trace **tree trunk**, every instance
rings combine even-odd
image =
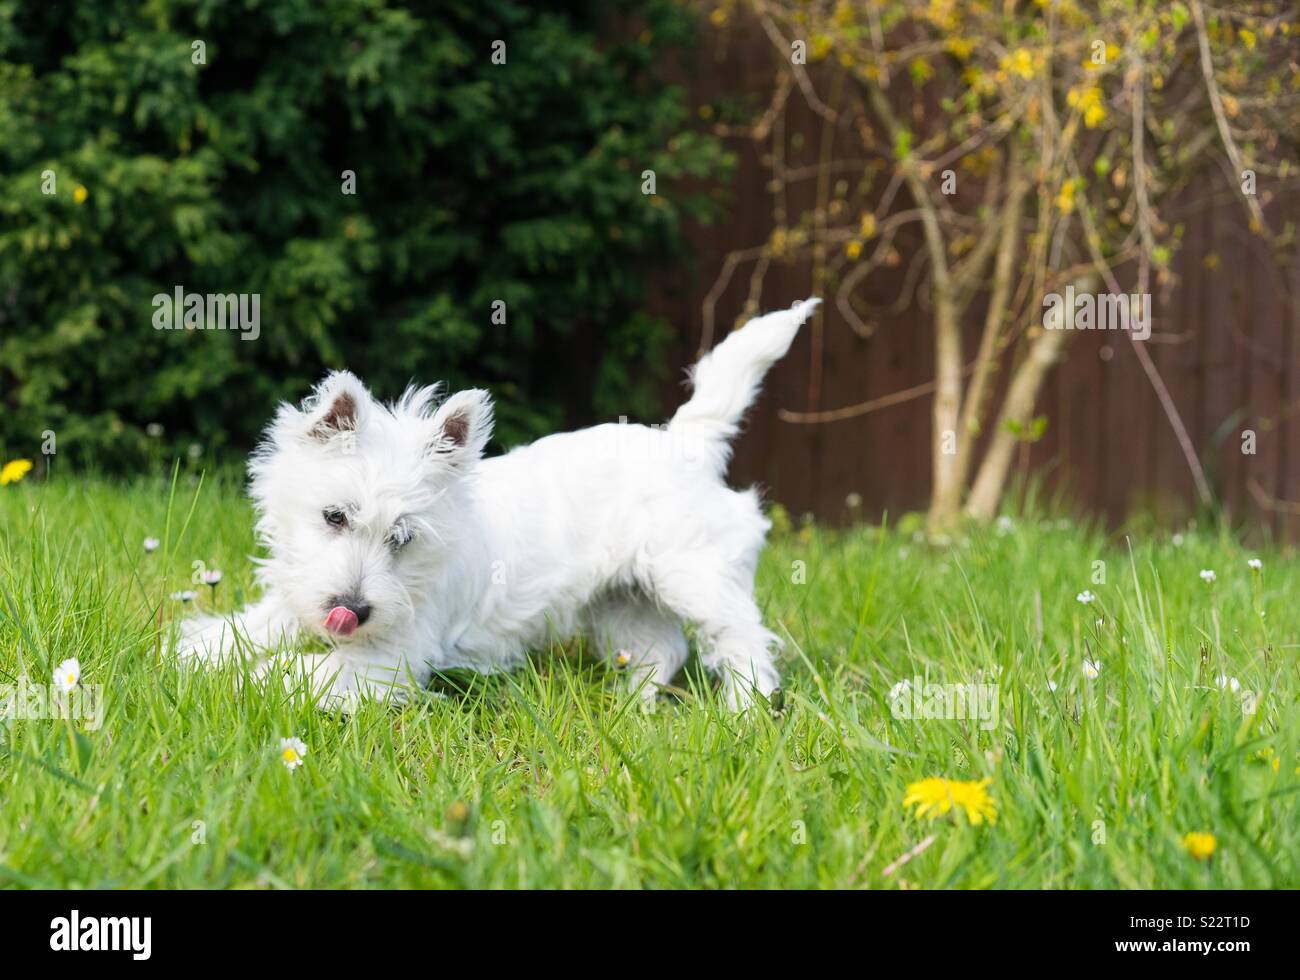
[[[932,494],[927,525],[932,533],[952,528],[960,516],[962,488],[957,452],[957,435],[960,419],[962,376],[962,342],[959,310],[949,287],[936,285],[935,323],[936,337],[936,387],[933,406],[932,459]]]
[[[993,285],[973,374],[962,406],[961,425],[958,435],[958,484],[964,488],[973,467],[975,446],[984,425],[986,406],[991,390],[991,383],[999,362],[999,346],[1010,297],[1020,241],[1020,229],[1029,182],[1023,177],[1019,145],[1013,138],[1008,153],[1008,195],[999,221],[1000,227],[994,272]]]
[[[1039,393],[1049,370],[1056,363],[1070,336],[1069,329],[1045,329],[1034,340],[1027,356],[1012,379],[987,450],[978,472],[967,502],[966,514],[976,519],[988,521],[996,513],[1004,491],[1010,467],[1020,440],[1007,424],[1014,421],[1027,428]]]

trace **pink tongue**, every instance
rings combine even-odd
[[[336,606],[330,610],[325,620],[325,628],[331,632],[345,636],[351,635],[358,628],[358,616],[351,610],[342,606]]]

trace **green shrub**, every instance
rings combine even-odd
[[[714,138],[691,132],[682,92],[658,78],[667,54],[695,37],[692,15],[667,0],[628,2],[271,0],[258,3],[113,0],[67,5],[0,1],[0,454],[36,456],[45,429],[57,433],[58,453],[123,466],[198,442],[205,452],[248,445],[278,398],[298,399],[329,367],[351,367],[388,398],[412,380],[491,385],[498,395],[499,437],[506,444],[585,417],[651,413],[666,325],[639,312],[648,267],[680,256],[683,219],[707,216],[707,200],[682,186],[722,175],[731,163]],[[153,296],[186,293],[260,294],[260,333],[155,329]],[[642,194],[642,171],[655,170],[658,195]],[[355,194],[344,194],[344,170],[355,173]],[[491,60],[497,40],[505,42],[505,65]],[[495,302],[504,302],[505,323],[492,322]],[[145,433],[161,424],[161,446]]]

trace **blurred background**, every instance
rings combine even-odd
[[[185,467],[239,465],[279,399],[299,400],[329,367],[350,367],[386,398],[413,380],[489,386],[497,396],[498,450],[558,429],[620,418],[662,422],[682,398],[683,369],[746,317],[816,293],[824,310],[774,372],[737,448],[732,481],[761,483],[788,510],[834,523],[914,513],[939,535],[965,516],[985,521],[1038,495],[1106,521],[1222,519],[1300,541],[1300,269],[1295,240],[1300,89],[1300,11],[1295,3],[835,0],[561,2],[322,0],[64,3],[0,1],[0,456],[48,468],[132,474],[181,458]],[[1123,331],[1043,329],[1043,298],[1065,291],[1147,295],[1153,333],[1144,342]],[[155,296],[176,291],[260,296],[258,337],[210,329],[155,330]]]

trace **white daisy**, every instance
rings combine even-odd
[[[1208,569],[1203,569],[1198,573],[1201,579],[1208,584],[1212,584],[1216,581],[1217,577],[1216,573],[1212,570]]]
[[[1250,558],[1247,563],[1249,568],[1254,571],[1262,571],[1262,561],[1257,558]]]
[[[307,746],[302,740],[296,737],[285,737],[280,740],[280,759],[291,772],[303,764],[304,758],[307,753]]]
[[[70,658],[59,664],[54,673],[54,682],[57,690],[66,694],[79,684],[81,673],[80,664],[78,658]]]
[[[1015,523],[1010,517],[1003,515],[998,518],[996,524],[996,529],[999,536],[1004,536],[1011,533],[1015,530]]]
[[[160,546],[160,541],[155,537],[146,537],[143,542],[144,549],[147,553],[151,553],[157,550]]]
[[[1181,547],[1185,541],[1183,533],[1175,533],[1172,537],[1172,544],[1176,547]]]
[[[1082,669],[1085,677],[1090,680],[1098,678],[1101,668],[1100,664],[1088,659],[1084,659]]]
[[[201,573],[201,577],[204,584],[214,587],[222,580],[223,574],[220,570],[214,569],[206,569]]]
[[[169,598],[175,601],[186,603],[193,601],[197,596],[197,592],[190,590],[184,590],[170,594]]]
[[[1094,594],[1087,590],[1077,594],[1076,599],[1079,603],[1087,605],[1095,601],[1096,597]]]
[[[1235,694],[1240,691],[1241,685],[1238,679],[1229,676],[1225,674],[1220,674],[1216,679],[1216,686],[1221,690],[1229,690]]]

